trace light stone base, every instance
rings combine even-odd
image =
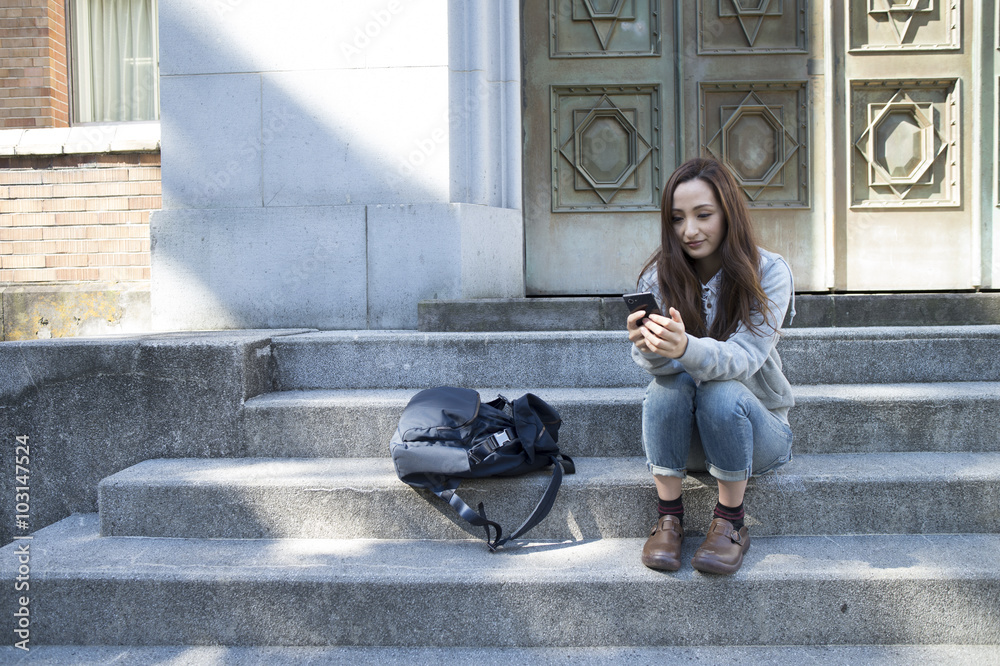
[[[520,211],[469,204],[413,204],[162,210],[152,215],[152,324],[154,330],[190,330],[301,327],[324,329],[416,329],[418,302],[425,299],[524,297],[523,228]]]

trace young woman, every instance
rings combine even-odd
[[[643,443],[658,495],[659,518],[642,551],[642,562],[650,568],[672,571],[679,569],[683,527],[682,481],[687,471],[707,471],[718,481],[719,497],[707,536],[691,560],[695,570],[726,575],[738,571],[751,542],[744,521],[743,499],[748,478],[775,469],[790,460],[792,437],[786,416],[794,400],[775,347],[793,292],[791,271],[784,259],[757,246],[743,193],[728,170],[716,160],[693,159],[678,168],[665,185],[662,201],[661,246],[644,268],[638,281],[640,291],[651,291],[665,316],[638,311],[628,317],[627,325],[634,361],[654,377],[645,394],[642,417]]]

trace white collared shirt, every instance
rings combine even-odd
[[[702,310],[706,331],[711,330],[718,307],[718,296],[722,281],[722,273],[721,268],[708,282],[702,285]]]

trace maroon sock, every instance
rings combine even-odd
[[[728,507],[718,502],[714,511],[714,516],[725,520],[732,523],[734,530],[740,530],[744,525],[744,516],[745,518],[744,504],[742,503],[737,507]]]
[[[657,508],[660,516],[667,515],[675,515],[683,525],[684,514],[684,510],[682,497],[679,497],[675,500],[668,500],[658,499],[658,504]]]

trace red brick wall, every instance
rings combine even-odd
[[[0,157],[0,283],[21,283],[148,281],[150,276],[149,241],[149,214],[161,207],[160,158],[155,152],[126,154]]]
[[[69,123],[69,102],[67,42],[64,0],[4,0],[0,13],[0,128],[66,127]]]

